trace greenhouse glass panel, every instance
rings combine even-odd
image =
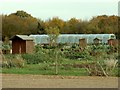
[[[94,35],[90,34],[88,37],[88,42],[89,44],[93,43],[93,41],[95,37]]]
[[[79,43],[79,39],[81,39],[85,38],[88,44],[89,43],[93,43],[93,40],[96,38],[100,39],[101,41],[102,39],[102,43],[108,43],[106,42],[110,39],[116,39],[116,36],[113,34],[60,34],[58,37],[57,42],[60,43]],[[49,43],[49,36],[47,35],[31,35],[29,36],[34,38],[35,45],[36,44]]]
[[[103,37],[103,43],[108,43],[106,42],[110,39],[110,35],[108,34],[104,34]]]

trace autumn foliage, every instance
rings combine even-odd
[[[61,19],[58,17],[54,17],[45,21],[44,21],[33,16],[24,11],[18,11],[15,13],[13,13],[9,15],[0,15],[2,18],[2,36],[4,40],[4,37],[9,37],[9,38],[13,36],[13,35],[20,34],[28,34],[26,35],[35,34],[46,34],[46,28],[53,27],[53,28],[55,27],[59,28],[61,34],[80,34],[95,33],[93,34],[97,33],[101,34],[106,33],[111,33],[116,34],[117,38],[120,38],[119,34],[118,33],[118,29],[119,17],[117,16],[111,16],[103,15],[94,17],[88,21],[74,18],[72,18],[69,20],[65,21]]]

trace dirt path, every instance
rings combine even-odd
[[[67,77],[59,76],[55,76],[39,75],[23,75],[7,74],[3,74],[2,77],[2,87],[5,88],[117,88],[118,86],[118,78],[116,77],[87,77],[85,76],[73,77],[68,76],[70,77],[65,76]]]

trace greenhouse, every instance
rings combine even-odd
[[[116,39],[116,36],[113,34],[60,34],[57,39],[57,43],[64,43],[62,44],[67,43],[74,43],[78,44],[80,39],[81,39],[85,38],[87,42],[87,44],[92,44],[95,38],[97,38],[101,40],[101,43],[105,43],[104,44],[108,42],[109,39]],[[49,36],[47,35],[31,35],[29,36],[34,38],[35,45],[36,44],[48,44],[49,42]]]

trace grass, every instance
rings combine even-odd
[[[8,67],[4,67],[2,68],[2,72],[0,73],[13,74],[32,74],[47,75],[55,75],[55,66],[54,62],[49,62],[45,63],[47,62],[41,62],[43,63],[35,64],[31,64],[23,63],[25,64],[24,67],[15,67],[13,66],[9,68]],[[62,58],[58,60],[58,65],[59,63],[58,68],[58,75],[77,76],[85,76],[87,75],[87,71],[83,68],[79,68],[73,67],[73,65],[78,64],[82,64],[86,61],[74,60],[73,60]]]
[[[16,67],[10,68],[4,68],[2,69],[2,73],[7,74],[32,74],[47,75],[55,75],[55,67],[53,66],[48,66],[45,64],[41,64],[43,65],[39,64],[41,65],[37,64],[35,65],[27,65],[23,68],[14,68]],[[68,68],[69,69],[64,69],[66,68],[65,66],[63,70],[62,66],[59,66],[58,75],[73,76],[87,76],[87,71],[83,68],[74,68],[70,67],[70,69]]]

